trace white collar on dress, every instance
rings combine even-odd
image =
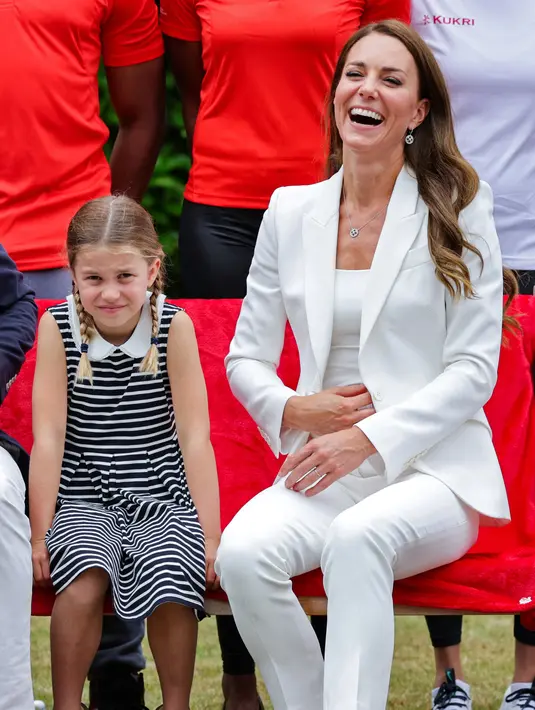
[[[150,310],[150,292],[147,292],[146,299],[138,323],[129,339],[124,343],[118,346],[108,342],[96,331],[89,343],[88,356],[91,361],[102,361],[117,349],[133,358],[144,357],[150,346],[152,330],[152,320]],[[80,326],[73,295],[68,295],[67,300],[71,330],[76,347],[80,350],[81,344]],[[165,294],[160,294],[157,300],[158,319],[160,323],[163,309],[166,298]]]

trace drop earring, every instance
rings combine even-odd
[[[409,129],[409,133],[407,134],[405,138],[405,142],[407,145],[411,145],[413,144],[415,139],[413,134],[413,130],[415,129]]]

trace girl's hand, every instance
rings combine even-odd
[[[213,591],[218,589],[220,585],[219,577],[216,575],[214,566],[220,541],[220,537],[215,538],[206,538],[205,542],[206,558],[206,582],[207,590],[211,590]]]
[[[48,586],[51,580],[50,576],[49,555],[44,539],[32,541],[32,555],[33,575],[35,583],[40,586]]]
[[[303,396],[294,396],[289,398],[283,413],[283,425],[289,428],[309,432],[315,436],[319,436],[348,429],[367,417],[375,413],[370,395],[363,384],[357,384],[327,389],[313,395]]]
[[[285,482],[286,487],[295,491],[301,492],[309,488],[305,493],[306,496],[313,496],[324,490],[334,482],[357,468],[370,456],[377,451],[363,432],[357,426],[352,428],[319,437],[310,441],[297,452],[288,456],[279,473],[280,479],[290,473]]]

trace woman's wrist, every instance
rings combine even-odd
[[[377,453],[377,450],[373,444],[364,432],[360,428],[358,423],[353,425],[353,430],[355,431],[357,444],[359,449],[365,453],[367,457]]]
[[[287,400],[283,413],[282,422],[283,427],[291,429],[301,429],[299,418],[299,409],[300,401],[304,398],[294,395]]]

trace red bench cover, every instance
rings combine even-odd
[[[478,542],[464,558],[443,568],[396,583],[394,597],[396,603],[404,605],[489,612],[506,612],[525,611],[535,607],[535,415],[531,371],[535,348],[535,298],[520,296],[515,303],[523,328],[522,337],[508,335],[508,343],[503,346],[497,387],[486,409],[492,428],[509,495],[513,522],[504,528],[482,528]],[[246,412],[231,394],[225,374],[223,361],[235,328],[240,301],[176,301],[185,307],[195,324],[209,395],[213,442],[217,460],[221,493],[222,522],[224,527],[251,497],[272,483],[281,463],[275,459]],[[31,423],[31,391],[35,360],[33,349],[0,410],[0,426],[30,450],[32,442]],[[281,377],[291,386],[296,384],[299,367],[295,345],[289,333],[280,366]],[[315,572],[296,579],[294,583],[296,592],[303,596],[324,596],[321,573]],[[34,596],[34,614],[49,614],[53,596],[40,590]],[[40,302],[40,313],[51,302]]]

